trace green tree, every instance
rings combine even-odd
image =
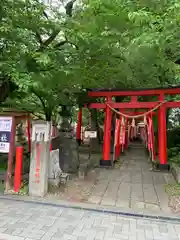
[[[50,121],[53,114],[53,110],[60,105],[72,103],[71,98],[69,93],[74,87],[71,77],[71,71],[69,68],[69,57],[73,54],[74,48],[73,44],[66,39],[64,32],[65,25],[67,24],[66,16],[64,14],[54,10],[49,13],[47,13],[49,9],[43,4],[35,0],[25,1],[19,0],[15,2],[7,0],[3,0],[1,5],[2,25],[0,35],[1,33],[2,50],[1,59],[2,61],[1,70],[19,86],[18,91],[16,91],[13,98],[8,99],[8,103],[26,109],[30,111],[34,110],[42,112],[45,116],[46,120]],[[72,10],[72,6],[66,5],[67,12],[68,11]]]
[[[145,87],[167,86],[178,83],[179,75],[179,68],[177,65],[179,58],[178,48],[179,20],[179,1],[169,1],[151,2],[145,1],[141,2],[100,0],[84,1],[79,4],[74,5],[75,1],[71,1],[65,4],[65,13],[58,11],[57,9],[49,8],[36,0],[31,0],[24,2],[21,0],[14,2],[7,0],[3,0],[1,10],[3,17],[1,32],[3,39],[4,49],[7,44],[6,50],[9,53],[2,56],[3,62],[3,69],[19,86],[20,90],[27,93],[27,98],[34,97],[39,99],[36,103],[42,102],[37,95],[39,93],[46,103],[49,102],[55,107],[61,105],[65,106],[77,100],[74,93],[83,91],[81,89],[108,87],[132,88]]]

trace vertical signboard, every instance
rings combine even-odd
[[[12,117],[0,117],[0,153],[8,153],[10,149],[10,142],[12,126]]]
[[[51,135],[50,137],[51,129],[51,122],[37,121],[32,123],[32,141],[31,162],[30,166],[29,183],[29,193],[31,196],[35,196],[42,197],[47,193],[48,185],[48,174],[50,155],[50,145]]]

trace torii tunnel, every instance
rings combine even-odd
[[[157,107],[158,121],[158,156],[160,168],[165,169],[167,168],[167,147],[166,124],[166,108],[180,108],[180,102],[176,101],[166,101],[166,96],[171,95],[175,95],[180,94],[180,86],[169,88],[142,89],[129,90],[107,89],[88,89],[88,96],[92,98],[103,98],[105,102],[101,103],[92,103],[88,105],[88,108],[104,109],[105,116],[104,125],[104,129],[103,156],[100,161],[100,165],[107,166],[112,166],[111,153],[111,136],[112,114],[112,109],[117,109],[122,112],[126,112],[129,110],[139,109],[139,111],[143,110],[148,111]],[[82,111],[81,108],[79,111],[78,118],[77,131],[76,135],[77,141],[81,140]],[[145,102],[137,101],[140,96],[157,96],[157,101]],[[117,96],[130,97],[130,102],[114,102],[112,98]]]

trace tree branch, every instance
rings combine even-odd
[[[177,59],[175,62],[175,64],[180,65],[180,59]]]
[[[40,44],[41,46],[43,43],[43,42],[39,33],[37,31],[35,34],[36,38]]]
[[[45,11],[44,9],[43,14],[48,20],[49,18],[49,17]],[[43,3],[41,3],[37,0],[35,0],[37,3],[41,4]]]
[[[36,37],[38,40],[41,46],[40,47],[38,50],[38,51],[42,51],[48,47],[55,39],[59,33],[61,31],[59,30],[55,30],[48,39],[43,42],[41,38],[40,33],[39,35],[37,31],[36,33]],[[72,0],[68,2],[65,7],[66,13],[67,16],[72,17],[73,6],[76,1],[77,0]],[[56,45],[55,47],[57,48],[64,45],[64,44],[68,43],[75,46],[77,50],[79,48],[74,44],[66,40],[64,41],[63,41],[57,44]],[[43,11],[43,15],[48,19],[48,16],[45,11]],[[36,1],[39,3],[39,1],[37,0]]]
[[[37,31],[36,33],[36,37],[41,46],[40,47],[37,51],[41,51],[40,52],[47,48],[55,39],[59,33],[61,31],[59,30],[54,30],[50,37],[49,38],[43,42],[41,37],[39,33]],[[65,7],[66,11],[66,15],[70,17],[72,17],[73,6],[76,1],[77,0],[71,0],[71,1],[67,3]],[[55,48],[58,48],[62,46],[67,43],[68,43],[76,47],[77,50],[78,48],[78,46],[66,40],[64,41],[63,41],[55,45]],[[43,11],[43,15],[48,19],[48,16],[45,11]],[[38,2],[40,1],[36,0],[37,3],[40,3]]]
[[[49,19],[49,18],[48,14],[44,11],[43,12],[44,17],[45,16],[48,21]]]
[[[44,112],[45,118],[46,116],[46,121],[51,121],[52,113],[52,106],[51,108],[50,103],[49,105],[47,100],[47,107],[44,100],[40,94],[33,88],[31,88],[31,92],[33,92],[39,99],[42,104]]]
[[[55,30],[49,38],[43,42],[38,50],[38,51],[42,51],[48,47],[55,39],[59,33],[61,31],[59,30]]]
[[[73,6],[76,1],[77,0],[71,0],[71,1],[67,3],[65,7],[66,13],[67,16],[72,17],[73,7]]]
[[[71,44],[69,45],[75,46],[75,47],[78,51],[79,47],[77,45],[67,40],[65,40],[63,41],[58,43],[53,47],[58,48],[66,44]]]
[[[46,107],[45,103],[43,99],[40,95],[39,93],[38,95],[38,93],[32,86],[31,91],[31,92],[35,94],[39,99],[43,107],[44,111],[45,113],[46,111]]]

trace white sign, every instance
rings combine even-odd
[[[9,152],[10,144],[11,133],[12,125],[12,117],[0,117],[0,152],[3,153],[7,153]]]
[[[37,123],[36,125],[36,122],[33,126],[32,133],[32,141],[36,141],[39,142],[43,141],[46,142],[50,140],[50,131],[51,125],[49,124],[43,124]]]
[[[97,132],[95,131],[85,131],[85,138],[97,138]]]

